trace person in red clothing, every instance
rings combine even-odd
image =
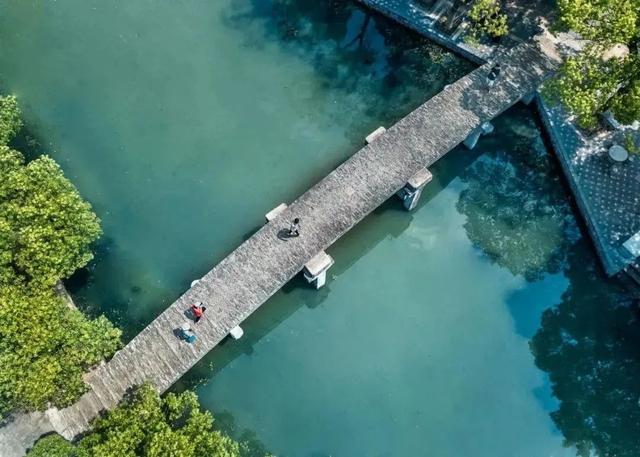
[[[194,323],[198,323],[203,316],[204,312],[206,311],[206,307],[203,306],[202,302],[198,302],[191,306],[191,310],[194,317]]]

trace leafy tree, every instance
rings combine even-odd
[[[5,146],[0,146],[0,174],[3,178],[0,182],[0,247],[2,251],[0,258],[0,283],[9,283],[17,279],[28,282],[34,280],[45,285],[52,285],[59,280],[69,276],[77,269],[87,264],[92,257],[89,245],[101,235],[99,221],[88,203],[83,200],[75,188],[64,176],[58,165],[50,157],[42,156],[26,165],[22,154]]]
[[[636,80],[629,81],[624,90],[619,91],[616,97],[614,97],[611,103],[611,107],[618,119],[624,123],[629,124],[636,120],[640,120],[640,77],[635,76]],[[635,64],[639,67],[636,75],[640,74],[640,59],[636,59]],[[626,74],[632,74],[631,72]]]
[[[120,346],[120,333],[104,316],[90,321],[80,311],[71,308],[49,287],[28,287],[21,285],[0,286],[0,415],[14,409],[45,409],[49,403],[59,406],[67,406],[86,390],[81,376],[85,370],[111,354]]]
[[[550,84],[547,93],[561,100],[576,117],[581,125],[586,128],[594,128],[597,123],[597,115],[610,108],[622,123],[630,123],[640,118],[640,50],[638,46],[640,39],[640,0],[558,0],[560,26],[573,30],[591,42],[581,54],[568,58],[561,69],[558,78]],[[610,52],[614,45],[629,52],[614,55]]]
[[[564,104],[576,117],[580,125],[585,128],[594,128],[597,124],[597,115],[608,109],[612,109],[618,120],[624,123],[631,123],[635,120],[640,118],[640,57],[632,55],[620,58],[611,58],[606,60],[602,57],[605,52],[604,44],[592,44],[578,55],[567,59],[560,70],[559,77],[549,83],[546,93],[561,100]]]
[[[53,434],[41,438],[29,452],[28,457],[70,457],[74,455],[74,445],[69,442],[59,435]]]
[[[557,5],[559,13],[559,21],[561,25],[580,34],[585,39],[599,42],[616,43],[628,43],[638,36],[638,12],[640,4],[637,0],[558,0]]]
[[[92,432],[80,440],[76,446],[64,449],[67,453],[55,457],[240,457],[244,455],[245,446],[234,441],[229,437],[215,430],[213,416],[208,412],[200,410],[197,396],[191,390],[180,394],[171,393],[161,398],[150,384],[142,384],[131,397],[104,417],[94,420]],[[60,438],[50,438],[45,442],[41,441],[29,452],[28,457],[44,456],[50,448],[52,453],[58,449],[62,449]]]
[[[81,377],[84,371],[115,351],[120,343],[120,332],[104,317],[89,321],[81,312],[71,308],[54,292],[53,285],[87,263],[93,257],[88,247],[100,234],[99,220],[52,159],[43,156],[27,164],[20,152],[11,149],[6,145],[21,127],[19,112],[14,97],[0,98],[0,186],[0,416],[16,409],[29,410],[45,408],[51,403],[57,406],[69,405],[86,389]]]
[[[472,31],[476,37],[480,35],[487,35],[493,38],[498,38],[506,35],[509,31],[507,20],[507,16],[502,11],[501,5],[499,0],[476,0],[469,12],[469,18],[472,24]]]
[[[0,145],[6,145],[9,143],[22,127],[22,122],[16,98],[13,96],[0,97]]]

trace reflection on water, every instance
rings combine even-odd
[[[460,178],[469,186],[462,193],[457,205],[459,211],[467,217],[465,228],[470,239],[493,261],[517,275],[523,275],[529,280],[540,279],[543,275],[562,271],[566,263],[567,250],[576,240],[579,234],[567,197],[560,183],[560,173],[552,158],[547,152],[533,117],[519,124],[510,124],[503,118],[499,120],[503,135],[488,138],[484,143],[490,150],[463,173]]]
[[[587,240],[581,237],[566,198],[558,182],[559,173],[551,157],[547,155],[532,119],[519,124],[503,117],[499,121],[502,135],[484,141],[485,146],[492,140],[497,146],[462,173],[461,179],[469,185],[458,200],[458,209],[468,217],[465,225],[469,238],[493,262],[531,280],[537,280],[551,273],[561,273],[567,283],[557,304],[543,313],[540,327],[520,329],[522,334],[532,338],[531,345],[537,366],[549,374],[555,399],[550,402],[554,423],[563,434],[567,445],[575,446],[580,456],[640,456],[640,390],[637,381],[640,375],[640,324],[637,306],[628,291],[615,280],[606,278],[595,258]],[[510,146],[507,150],[497,144],[506,140]]]
[[[260,46],[264,39],[280,43],[284,49],[297,55],[313,65],[316,74],[322,75],[326,84],[341,89],[342,95],[348,99],[352,108],[366,103],[366,114],[384,120],[387,125],[394,118],[389,115],[398,108],[390,107],[390,99],[401,106],[416,106],[416,100],[425,100],[436,94],[448,82],[457,79],[471,70],[471,65],[448,52],[367,9],[356,6],[353,2],[342,0],[319,2],[288,0],[252,0],[225,14],[226,23],[243,31],[257,23],[266,24],[261,30],[263,35],[246,37],[245,42],[252,46]],[[362,93],[383,93],[382,99],[371,96],[364,99],[358,96]]]
[[[367,455],[504,456],[575,455],[575,449],[566,447],[549,414],[558,406],[551,395],[550,379],[537,369],[528,342],[539,328],[542,313],[560,301],[569,279],[562,273],[568,251],[580,236],[565,202],[554,166],[545,170],[549,184],[532,186],[520,197],[547,200],[520,220],[513,218],[513,230],[496,233],[507,244],[522,224],[530,241],[545,237],[550,224],[538,223],[552,212],[554,224],[571,235],[548,245],[549,256],[535,263],[535,276],[524,275],[492,260],[469,235],[480,219],[455,210],[464,199],[467,213],[482,212],[492,214],[482,200],[468,194],[482,191],[486,177],[475,168],[493,160],[496,167],[513,169],[515,174],[498,177],[526,179],[526,165],[546,158],[539,134],[528,110],[518,106],[496,122],[496,136],[484,139],[476,151],[456,150],[434,167],[434,179],[416,213],[407,213],[392,199],[329,250],[337,261],[326,289],[312,291],[297,279],[246,321],[246,341],[229,341],[214,351],[177,388],[195,384],[205,406],[233,414],[233,430],[252,430],[269,449],[279,455]],[[514,189],[505,185],[503,199]],[[590,252],[583,252],[584,260],[592,258]]]

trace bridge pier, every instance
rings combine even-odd
[[[240,325],[238,325],[230,330],[229,334],[233,339],[237,340],[241,338],[243,336],[244,332]]]
[[[401,190],[395,194],[403,201],[404,208],[410,211],[416,207],[424,187],[432,180],[432,173],[425,167],[413,176]]]
[[[334,260],[326,252],[322,251],[304,265],[303,272],[305,279],[317,289],[318,289],[324,286],[326,282],[326,275],[329,268],[334,264]]]
[[[331,257],[323,251],[322,251],[304,265],[303,274],[308,283],[312,284],[318,290],[326,284],[326,275],[329,268],[333,265],[334,261]],[[271,222],[273,220],[282,212],[287,208],[287,204],[282,203],[265,215],[267,223]],[[241,336],[236,337],[233,332],[234,328],[230,334],[236,339],[242,336],[242,330],[238,325],[239,332],[235,332]],[[381,127],[366,138],[368,138],[382,128],[383,130],[376,135],[384,133],[385,129]]]
[[[463,143],[468,149],[472,149],[476,146],[478,141],[481,136],[492,133],[494,129],[493,125],[489,122],[484,122],[478,127],[474,129],[464,141]]]

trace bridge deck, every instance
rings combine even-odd
[[[62,410],[51,410],[45,414],[51,428],[70,438],[86,430],[90,421],[101,411],[114,407],[130,387],[148,380],[162,392],[169,387],[270,297],[303,268],[312,257],[329,246],[397,191],[419,170],[434,163],[463,140],[483,122],[496,116],[538,87],[542,81],[554,71],[556,64],[539,51],[537,45],[517,46],[502,58],[502,75],[490,93],[483,88],[487,67],[481,67],[448,87],[401,120],[371,144],[363,148],[300,197],[273,221],[266,225],[234,251],[160,315],[107,363],[93,371],[88,377],[89,391],[75,404]],[[206,302],[207,314],[196,327],[198,339],[193,345],[178,340],[173,332],[186,320],[184,312],[196,301]],[[0,452],[4,456],[19,455],[8,448],[27,448],[33,441],[31,432],[22,437],[10,425],[0,432]],[[295,217],[302,218],[301,237],[283,241],[276,235]],[[41,431],[46,432],[46,426],[38,425]],[[16,427],[26,421],[16,420]],[[33,420],[41,420],[37,412]]]

